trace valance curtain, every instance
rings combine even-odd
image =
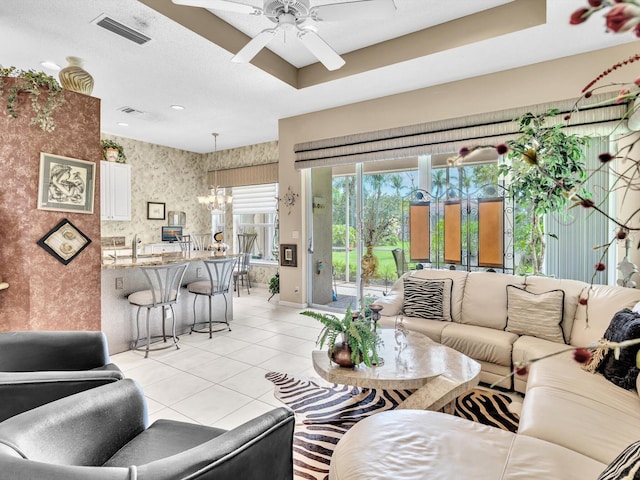
[[[528,112],[540,114],[550,109],[558,109],[562,112],[557,116],[557,121],[562,121],[565,114],[571,112],[575,104],[575,100],[565,101],[456,118],[384,130],[295,144],[294,149],[296,157],[295,168],[299,170],[309,168],[333,166],[430,154],[436,154],[457,152],[462,146],[495,145],[517,137],[518,123],[515,119]],[[609,96],[599,95],[582,102],[579,111],[572,113],[566,132],[587,135],[610,135],[615,129],[617,133],[622,133],[622,126],[619,121],[628,110],[625,103],[601,105]]]
[[[217,186],[222,187],[233,187],[271,183],[278,183],[278,163],[265,164],[252,166],[234,168],[212,171],[208,171],[208,180],[209,188],[213,188]]]

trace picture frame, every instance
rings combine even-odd
[[[37,242],[41,247],[65,265],[69,264],[73,259],[92,242],[89,238],[67,219],[63,219]]]
[[[87,214],[93,214],[94,210],[95,176],[95,163],[83,160],[41,152],[40,157],[40,164],[37,209],[42,210],[71,212]]]
[[[159,202],[147,202],[147,219],[152,220],[166,220],[166,204]]]
[[[280,244],[280,265],[283,266],[297,267],[297,244]]]

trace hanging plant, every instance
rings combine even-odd
[[[23,71],[13,67],[0,67],[0,98],[4,98],[8,114],[15,119],[18,115],[17,107],[19,93],[25,93],[29,95],[32,110],[34,114],[29,124],[39,126],[43,131],[50,132],[55,129],[55,123],[52,117],[53,112],[64,103],[63,90],[56,79],[42,72],[37,72],[33,70]],[[17,79],[5,92],[4,86],[4,77]]]
[[[111,140],[101,140],[101,144],[103,149],[103,159],[109,161],[115,161],[118,163],[126,163],[126,156],[123,147],[117,143]]]

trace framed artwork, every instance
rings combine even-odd
[[[280,244],[280,265],[283,266],[297,267],[297,245],[293,244]]]
[[[91,240],[87,237],[76,227],[69,221],[69,220],[64,219],[40,239],[37,243],[44,249],[62,263],[66,265],[91,243]]]
[[[154,220],[165,220],[166,216],[166,204],[158,202],[147,202],[147,219]]]
[[[40,164],[38,196],[37,209],[44,210],[61,211],[92,214],[94,207],[95,171],[95,163],[46,153],[40,153]]]

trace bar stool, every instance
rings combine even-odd
[[[191,283],[187,285],[187,290],[195,295],[193,307],[194,315],[194,319],[191,332],[204,333],[209,333],[209,338],[212,338],[213,328],[213,323],[225,323],[229,331],[231,330],[227,317],[228,309],[228,303],[226,295],[229,291],[231,281],[237,259],[234,257],[203,259],[209,279]],[[196,303],[199,296],[208,296],[209,300],[209,314],[208,321],[196,322]],[[225,310],[224,321],[219,320],[213,321],[212,304],[213,298],[218,295],[222,295],[225,302]],[[208,324],[208,330],[202,329],[197,329],[195,325]]]
[[[150,348],[152,338],[163,338],[164,343],[167,343],[166,324],[168,309],[172,314],[172,334],[173,344],[179,350],[178,339],[176,335],[176,319],[173,305],[177,303],[183,279],[188,263],[157,266],[140,266],[150,289],[132,293],[127,297],[130,304],[138,306],[138,310],[136,316],[137,338],[132,344],[132,349],[141,351],[145,350],[145,358],[148,358],[149,351],[169,348],[173,345],[160,346],[155,348]],[[162,307],[162,335],[151,336],[150,315],[151,308]],[[140,338],[139,316],[142,308],[146,308],[146,346],[145,348],[138,346],[139,342],[145,338]]]

